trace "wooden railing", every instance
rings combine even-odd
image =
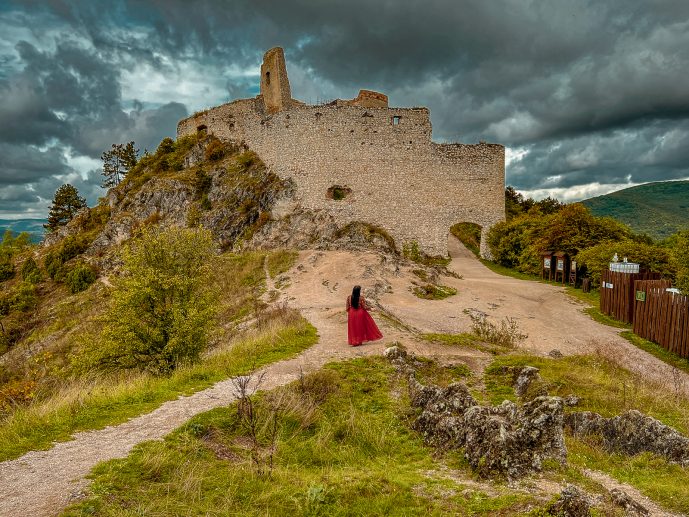
[[[635,297],[634,282],[640,280],[660,280],[660,274],[647,272],[637,273],[623,273],[604,270],[601,277],[600,296],[600,308],[602,312],[620,321],[632,324],[634,316],[634,303]]]
[[[689,358],[689,296],[680,295],[666,290],[670,286],[668,281],[635,281],[635,294],[633,328],[634,333],[645,339],[655,342],[664,348],[684,358]]]

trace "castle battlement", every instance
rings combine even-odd
[[[423,107],[407,108],[389,107],[387,95],[363,89],[353,100],[338,100],[322,105],[308,105],[292,98],[282,49],[276,48],[266,52],[261,70],[261,94],[254,98],[234,101],[194,115],[179,122],[177,130],[178,138],[204,130],[220,139],[244,144],[256,152],[272,171],[295,182],[297,199],[306,209],[327,210],[343,225],[353,221],[363,221],[383,227],[393,236],[400,247],[406,242],[417,241],[424,251],[431,254],[446,254],[448,229],[457,222],[472,222],[483,226],[482,253],[487,254],[484,237],[491,225],[504,220],[504,146],[496,144],[440,144],[432,141],[432,128],[429,109]],[[345,199],[335,200],[326,194],[335,184],[352,190]]]

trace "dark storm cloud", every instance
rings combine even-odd
[[[17,39],[13,56],[0,55],[0,142],[16,145],[47,145],[57,140],[77,154],[96,157],[113,142],[131,140],[151,150],[164,135],[173,134],[176,122],[190,109],[170,96],[160,105],[140,105],[130,112],[123,109],[122,86],[122,71],[144,66],[181,82],[204,71],[200,81],[219,84],[226,96],[207,98],[198,90],[199,105],[210,105],[249,94],[257,78],[227,76],[229,68],[256,68],[263,50],[279,44],[285,48],[295,96],[310,99],[355,95],[359,87],[382,90],[397,105],[425,105],[431,108],[435,139],[443,140],[496,141],[521,150],[521,158],[508,167],[507,181],[520,189],[567,188],[593,183],[618,184],[689,176],[686,147],[689,95],[689,2],[635,0],[526,2],[514,0],[346,1],[195,0],[104,1],[82,0],[29,0],[7,4],[18,20],[30,20],[33,35],[50,30],[56,33],[52,46]],[[129,87],[130,93],[150,88],[145,80]]]

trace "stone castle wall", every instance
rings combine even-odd
[[[295,106],[269,115],[260,96],[226,104],[181,121],[178,126],[178,137],[193,134],[200,126],[221,139],[246,143],[277,175],[295,180],[299,202],[306,208],[329,210],[342,225],[352,221],[363,221],[380,226],[390,233],[400,247],[406,242],[417,241],[422,250],[430,254],[447,254],[447,239],[450,226],[458,222],[473,222],[482,226],[485,235],[490,226],[504,219],[504,147],[496,144],[438,144],[431,141],[432,131],[428,108],[381,108],[346,105]],[[351,194],[339,201],[327,197],[328,189],[335,185],[351,188]],[[482,253],[487,254],[486,239],[482,238]]]

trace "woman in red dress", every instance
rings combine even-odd
[[[364,297],[360,295],[361,287],[357,285],[353,289],[352,294],[347,298],[346,309],[348,313],[348,342],[350,346],[360,346],[363,342],[377,340],[382,338],[383,336],[376,324],[368,312],[366,303]]]

